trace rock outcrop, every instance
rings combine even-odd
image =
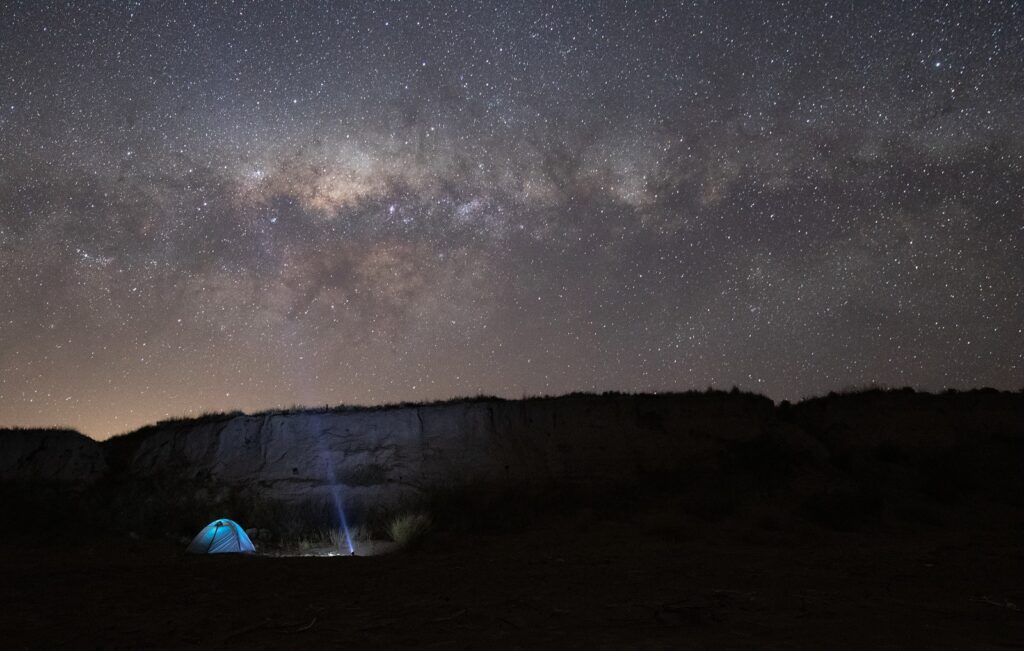
[[[749,439],[759,434],[774,411],[772,401],[758,396],[718,394],[657,396],[584,395],[514,401],[492,399],[375,409],[242,415],[197,425],[185,422],[167,425],[122,443],[122,469],[135,477],[154,477],[169,473],[193,481],[258,490],[263,496],[280,500],[302,499],[336,486],[345,491],[346,501],[381,504],[441,488],[476,487],[534,488],[557,483],[589,487],[628,481],[647,473],[667,470],[705,458],[711,459],[726,441]]]
[[[107,469],[104,452],[101,444],[75,431],[59,429],[14,429],[0,431],[0,481],[28,482],[32,481],[57,482],[91,483],[103,476]]]
[[[812,434],[836,452],[895,445],[907,449],[934,449],[972,442],[993,436],[1020,437],[1024,432],[1024,394],[996,391],[991,389],[934,394],[904,390],[872,390],[843,395],[830,395],[801,402],[792,408],[793,421],[805,431]]]
[[[652,477],[671,475],[674,482],[715,476],[722,482],[754,482],[754,490],[767,490],[799,474],[826,486],[890,483],[897,489],[956,495],[970,491],[995,497],[1016,495],[1024,472],[1024,394],[985,390],[937,395],[903,390],[834,395],[777,407],[765,397],[734,392],[639,395],[577,395],[519,400],[471,399],[431,404],[223,415],[160,423],[99,444],[75,432],[56,430],[0,430],[0,482],[94,483],[103,478],[101,503],[129,493],[157,501],[190,496],[199,503],[213,503],[242,494],[289,504],[341,495],[351,509],[388,507],[441,490],[502,491],[567,486],[587,490],[640,483]],[[715,492],[705,480],[694,492]]]

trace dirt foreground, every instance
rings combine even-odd
[[[459,536],[436,534],[419,549],[384,556],[319,558],[252,556],[187,557],[178,546],[142,541],[100,541],[70,546],[53,539],[42,545],[6,542],[0,554],[0,633],[4,648],[120,649],[236,647],[250,649],[305,648],[915,648],[1004,649],[1024,646],[1024,552],[1019,522],[1003,522],[1003,514],[971,515],[945,525],[840,533],[803,526],[769,526],[736,522],[711,524],[642,516],[624,519],[584,516],[509,535]]]

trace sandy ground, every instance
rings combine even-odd
[[[0,646],[7,649],[40,648],[85,649],[235,647],[250,649],[293,648],[717,648],[999,649],[1024,647],[1024,539],[1020,523],[972,515],[944,526],[892,527],[851,534],[830,533],[806,525],[770,529],[740,522],[712,524],[678,521],[667,527],[656,518],[606,519],[593,517],[536,526],[523,533],[495,536],[436,535],[417,551],[358,558],[187,557],[178,546],[140,541],[99,541],[68,546],[55,539],[41,545],[9,540],[0,547]]]

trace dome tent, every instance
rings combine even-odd
[[[243,529],[236,523],[229,519],[222,518],[212,522],[202,529],[189,545],[185,552],[196,554],[232,553],[239,553],[256,552],[253,544]]]

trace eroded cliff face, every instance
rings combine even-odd
[[[41,429],[18,429],[0,432],[0,481],[29,482],[29,481],[91,483],[103,476],[107,469],[104,452],[100,444],[91,439],[71,430]]]
[[[239,416],[204,425],[172,424],[138,439],[125,456],[125,470],[135,477],[150,477],[168,473],[191,481],[258,490],[262,496],[280,500],[304,499],[338,485],[348,502],[390,503],[434,489],[465,486],[540,487],[554,483],[596,486],[626,481],[643,474],[676,468],[703,458],[712,459],[724,443],[756,437],[772,417],[773,406],[770,400],[753,396],[716,394],[680,396],[577,396],[519,401],[485,400],[382,409]]]
[[[69,430],[15,430],[0,432],[0,481],[93,483],[104,478],[113,495],[138,488],[144,493],[169,486],[168,495],[188,494],[213,501],[237,492],[286,503],[325,499],[334,492],[353,508],[383,508],[442,489],[511,490],[566,485],[587,489],[629,484],[667,472],[679,481],[694,473],[760,476],[774,472],[804,473],[823,486],[870,477],[895,477],[927,487],[960,477],[964,486],[989,485],[988,495],[1013,494],[1024,471],[1024,394],[981,391],[935,395],[901,391],[869,391],[851,395],[834,395],[776,408],[767,398],[747,394],[579,395],[514,401],[479,399],[417,406],[225,416],[202,420],[162,423],[100,444]]]
[[[938,394],[920,393],[909,390],[877,390],[837,396],[833,395],[803,401],[792,408],[792,420],[803,430],[813,435],[837,453],[860,449],[870,449],[885,445],[894,445],[911,450],[935,449],[981,441],[993,437],[1006,437],[1018,439],[1024,434],[1024,394],[983,390]]]

